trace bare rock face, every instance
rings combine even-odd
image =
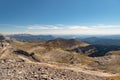
[[[60,69],[52,67],[47,66],[43,64],[37,64],[29,63],[25,63],[25,62],[21,60],[10,59],[8,60],[0,60],[0,80],[105,80],[105,78],[103,78],[95,76],[89,75],[79,72],[75,72],[71,70],[64,69]]]
[[[9,49],[11,45],[10,44],[11,40],[10,37],[6,37],[6,36],[0,34],[0,48],[2,48],[9,47]]]

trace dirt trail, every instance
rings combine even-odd
[[[100,71],[87,70],[83,68],[75,66],[74,67],[70,67],[66,68],[68,67],[65,68],[68,69],[78,72],[83,72],[83,73],[97,76],[101,77],[105,77],[118,76],[118,74],[107,73]]]
[[[26,61],[27,62],[33,62],[27,58],[23,57],[25,56],[18,55],[18,57]]]
[[[78,66],[80,67],[76,66],[71,66],[73,65],[67,66],[59,66],[55,64],[41,63],[36,63],[34,64],[38,64],[51,67],[54,68],[60,69],[64,69],[71,70],[76,72],[80,72],[91,75],[102,77],[109,77],[120,76],[119,74],[106,73],[101,71],[99,71],[87,70],[82,67]],[[33,63],[35,62],[31,62],[29,63]]]

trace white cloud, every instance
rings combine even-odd
[[[100,25],[102,24],[89,26],[81,25],[83,26],[76,25],[70,26],[72,25],[64,25],[60,24],[54,25],[29,25],[23,26],[11,25],[7,24],[6,26],[14,26],[16,31],[14,32],[10,31],[2,32],[6,34],[12,33],[10,34],[14,33],[12,34],[17,33],[23,33],[38,34],[84,34],[88,35],[97,34],[103,34],[101,35],[108,34],[120,34],[120,25]]]
[[[92,29],[87,26],[70,26],[69,29]]]
[[[97,34],[103,34],[101,35],[108,34],[120,34],[120,25],[101,25],[87,26],[78,26],[74,25],[76,26],[72,26],[58,25],[45,25],[41,26],[36,26],[28,27],[28,29],[29,29],[31,33],[38,34],[88,34],[86,35],[90,34],[88,35]],[[35,32],[31,30],[35,30],[33,29],[39,30],[37,31]],[[40,30],[44,30],[42,31],[38,31]]]
[[[92,28],[97,29],[120,29],[120,25],[97,25],[95,26],[91,26]]]
[[[45,30],[43,29],[50,30],[48,29],[52,30],[53,28],[53,30],[56,29],[62,29],[62,27],[59,27],[62,25],[31,25],[27,28],[30,30]]]

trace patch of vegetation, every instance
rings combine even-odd
[[[87,56],[79,54],[73,53],[69,53],[71,54],[66,54],[59,56],[60,57],[55,60],[59,63],[75,64],[79,64],[79,63],[83,65],[86,65],[90,63],[90,60]]]

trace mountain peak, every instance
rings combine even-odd
[[[50,40],[46,42],[46,45],[50,47],[60,48],[65,49],[70,49],[81,46],[86,46],[90,45],[86,43],[79,40],[73,39],[68,39],[58,38],[54,40]]]

